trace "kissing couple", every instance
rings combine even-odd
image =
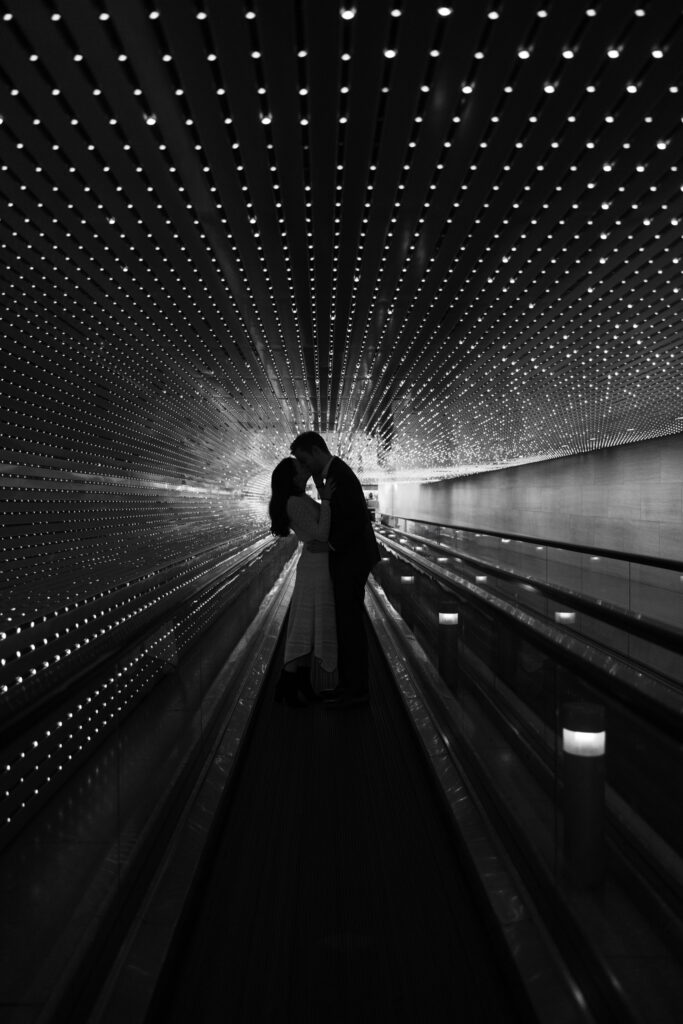
[[[295,708],[320,699],[334,708],[368,704],[368,650],[364,619],[364,589],[370,570],[381,558],[360,480],[343,460],[331,454],[325,441],[317,432],[303,432],[290,445],[291,456],[282,460],[272,473],[269,509],[272,534],[287,537],[292,529],[302,546],[289,612],[282,677],[276,687],[275,699]],[[316,661],[324,673],[339,673],[337,687],[316,694],[311,684],[311,673]],[[311,475],[318,490],[320,504],[304,492]]]

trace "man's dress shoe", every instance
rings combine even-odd
[[[344,701],[348,696],[348,692],[343,688],[338,686],[331,690],[321,691],[320,696],[322,703],[326,705],[338,704]]]
[[[363,694],[350,695],[340,706],[347,707],[354,707],[369,706],[369,695],[365,693]]]
[[[323,704],[332,708],[348,708],[366,706],[369,704],[369,696],[367,693],[361,694],[354,694],[338,687],[334,690],[329,692],[331,695],[323,698]]]

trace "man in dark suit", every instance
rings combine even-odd
[[[381,558],[361,484],[352,469],[338,457],[331,455],[323,438],[315,432],[307,432],[298,436],[291,445],[291,453],[312,475],[317,487],[322,487],[324,482],[332,481],[336,487],[331,499],[331,525],[329,537],[329,562],[335,600],[338,650],[339,685],[327,700],[340,706],[362,705],[368,702],[368,652],[364,621],[364,589],[370,570]]]

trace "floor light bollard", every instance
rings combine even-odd
[[[415,618],[414,614],[415,588],[416,577],[409,567],[404,565],[399,575],[400,613],[403,619],[410,628],[413,627]]]
[[[604,876],[605,862],[604,822],[605,786],[605,755],[606,739],[604,706],[589,703],[576,702],[563,704],[562,709],[564,853],[566,866],[570,879],[581,888],[593,888],[599,886]]]
[[[443,680],[454,690],[457,683],[459,628],[460,614],[454,605],[438,612],[438,670]]]

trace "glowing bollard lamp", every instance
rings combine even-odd
[[[457,685],[459,631],[459,609],[457,605],[451,605],[438,612],[438,669],[441,676],[451,689],[455,689]]]
[[[404,568],[399,573],[399,609],[401,616],[406,624],[412,629],[414,628],[416,606],[416,598],[415,594],[416,588],[416,577]]]
[[[562,708],[562,737],[564,772],[564,850],[566,867],[571,880],[581,887],[590,888],[599,886],[603,879],[605,864],[604,832],[605,746],[605,716],[603,706],[578,702],[564,704]]]

